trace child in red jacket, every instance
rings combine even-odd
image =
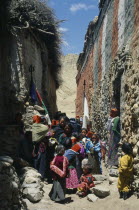
[[[79,195],[81,197],[85,197],[89,192],[90,188],[94,187],[95,186],[94,183],[95,178],[92,176],[91,171],[91,167],[89,165],[85,165],[83,169],[83,174],[80,179],[80,184],[78,186],[77,191],[77,195]]]

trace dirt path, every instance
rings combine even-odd
[[[99,199],[94,203],[87,200],[87,197],[83,198],[79,198],[76,194],[66,195],[66,197],[71,197],[72,202],[71,202],[67,204],[61,204],[51,201],[48,195],[52,186],[51,184],[47,185],[44,186],[44,191],[45,191],[43,199],[38,203],[34,204],[30,203],[27,199],[26,202],[29,210],[86,210],[90,209],[97,210],[137,210],[139,209],[139,201],[134,195],[132,196],[128,199],[124,201],[123,199],[119,199],[119,195],[116,187],[117,183],[115,182],[114,184],[110,185],[109,185],[108,181],[104,181],[101,185],[110,189],[110,196],[107,197],[103,199]],[[104,170],[105,175],[106,174],[106,170]]]
[[[117,191],[116,184],[110,186],[111,194],[111,195],[103,199],[100,199],[93,203],[89,201],[88,201],[86,197],[81,199],[75,194],[65,196],[68,197],[72,197],[70,198],[74,201],[68,204],[61,204],[53,202],[49,199],[48,194],[50,190],[52,185],[45,185],[45,189],[44,187],[45,192],[44,197],[39,203],[35,204],[33,204],[28,201],[27,200],[28,209],[31,210],[79,210],[77,209],[84,210],[90,209],[97,210],[130,210],[139,209],[139,200],[134,196],[130,197],[129,199],[125,201],[121,199],[119,199],[119,196]],[[102,184],[106,186],[109,183],[106,183]]]

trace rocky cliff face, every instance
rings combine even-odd
[[[62,66],[61,76],[63,81],[62,85],[60,87],[57,91],[57,102],[58,110],[62,112],[66,112],[67,116],[71,118],[71,117],[75,117],[75,107],[76,89],[76,82],[75,78],[77,74],[76,61],[77,63],[78,55],[74,54],[69,54],[65,56],[62,56],[61,60]]]

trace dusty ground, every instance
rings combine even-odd
[[[119,197],[116,185],[117,183],[115,182],[114,184],[110,185],[109,185],[108,181],[106,181],[101,184],[101,185],[109,187],[111,192],[110,196],[107,197],[103,199],[99,199],[94,203],[91,202],[87,200],[87,197],[83,198],[79,198],[76,194],[66,195],[67,199],[69,197],[71,197],[72,202],[71,202],[67,204],[62,204],[56,203],[50,200],[48,194],[50,191],[52,185],[51,184],[47,185],[45,185],[44,190],[45,191],[43,199],[38,203],[34,204],[33,204],[26,200],[28,207],[29,210],[79,210],[87,210],[89,209],[98,210],[138,210],[139,208],[139,201],[134,195],[132,196],[128,199],[124,201],[123,199],[119,199]]]

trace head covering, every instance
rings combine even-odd
[[[59,144],[58,146],[57,144],[56,151],[57,156],[58,155],[62,155],[63,154],[65,149],[63,145]]]
[[[94,141],[98,141],[99,139],[98,135],[95,133],[92,135],[92,141],[94,139],[93,136],[97,139]]]
[[[75,144],[77,142],[77,138],[73,136],[72,138],[71,136],[72,144]]]
[[[122,151],[126,154],[132,154],[132,145],[130,143],[124,142],[122,146]]]
[[[87,136],[89,138],[91,138],[94,132],[88,131]]]
[[[59,120],[57,120],[53,119],[52,122],[51,126],[54,126],[59,124]]]
[[[41,121],[41,117],[37,115],[34,115],[33,118],[33,123],[40,123]]]
[[[82,147],[78,144],[76,144],[70,148],[72,149],[72,150],[76,152],[78,152],[81,148]]]
[[[119,113],[118,109],[114,108],[112,110],[111,108],[110,116],[113,118],[117,116],[118,116],[118,111]]]

